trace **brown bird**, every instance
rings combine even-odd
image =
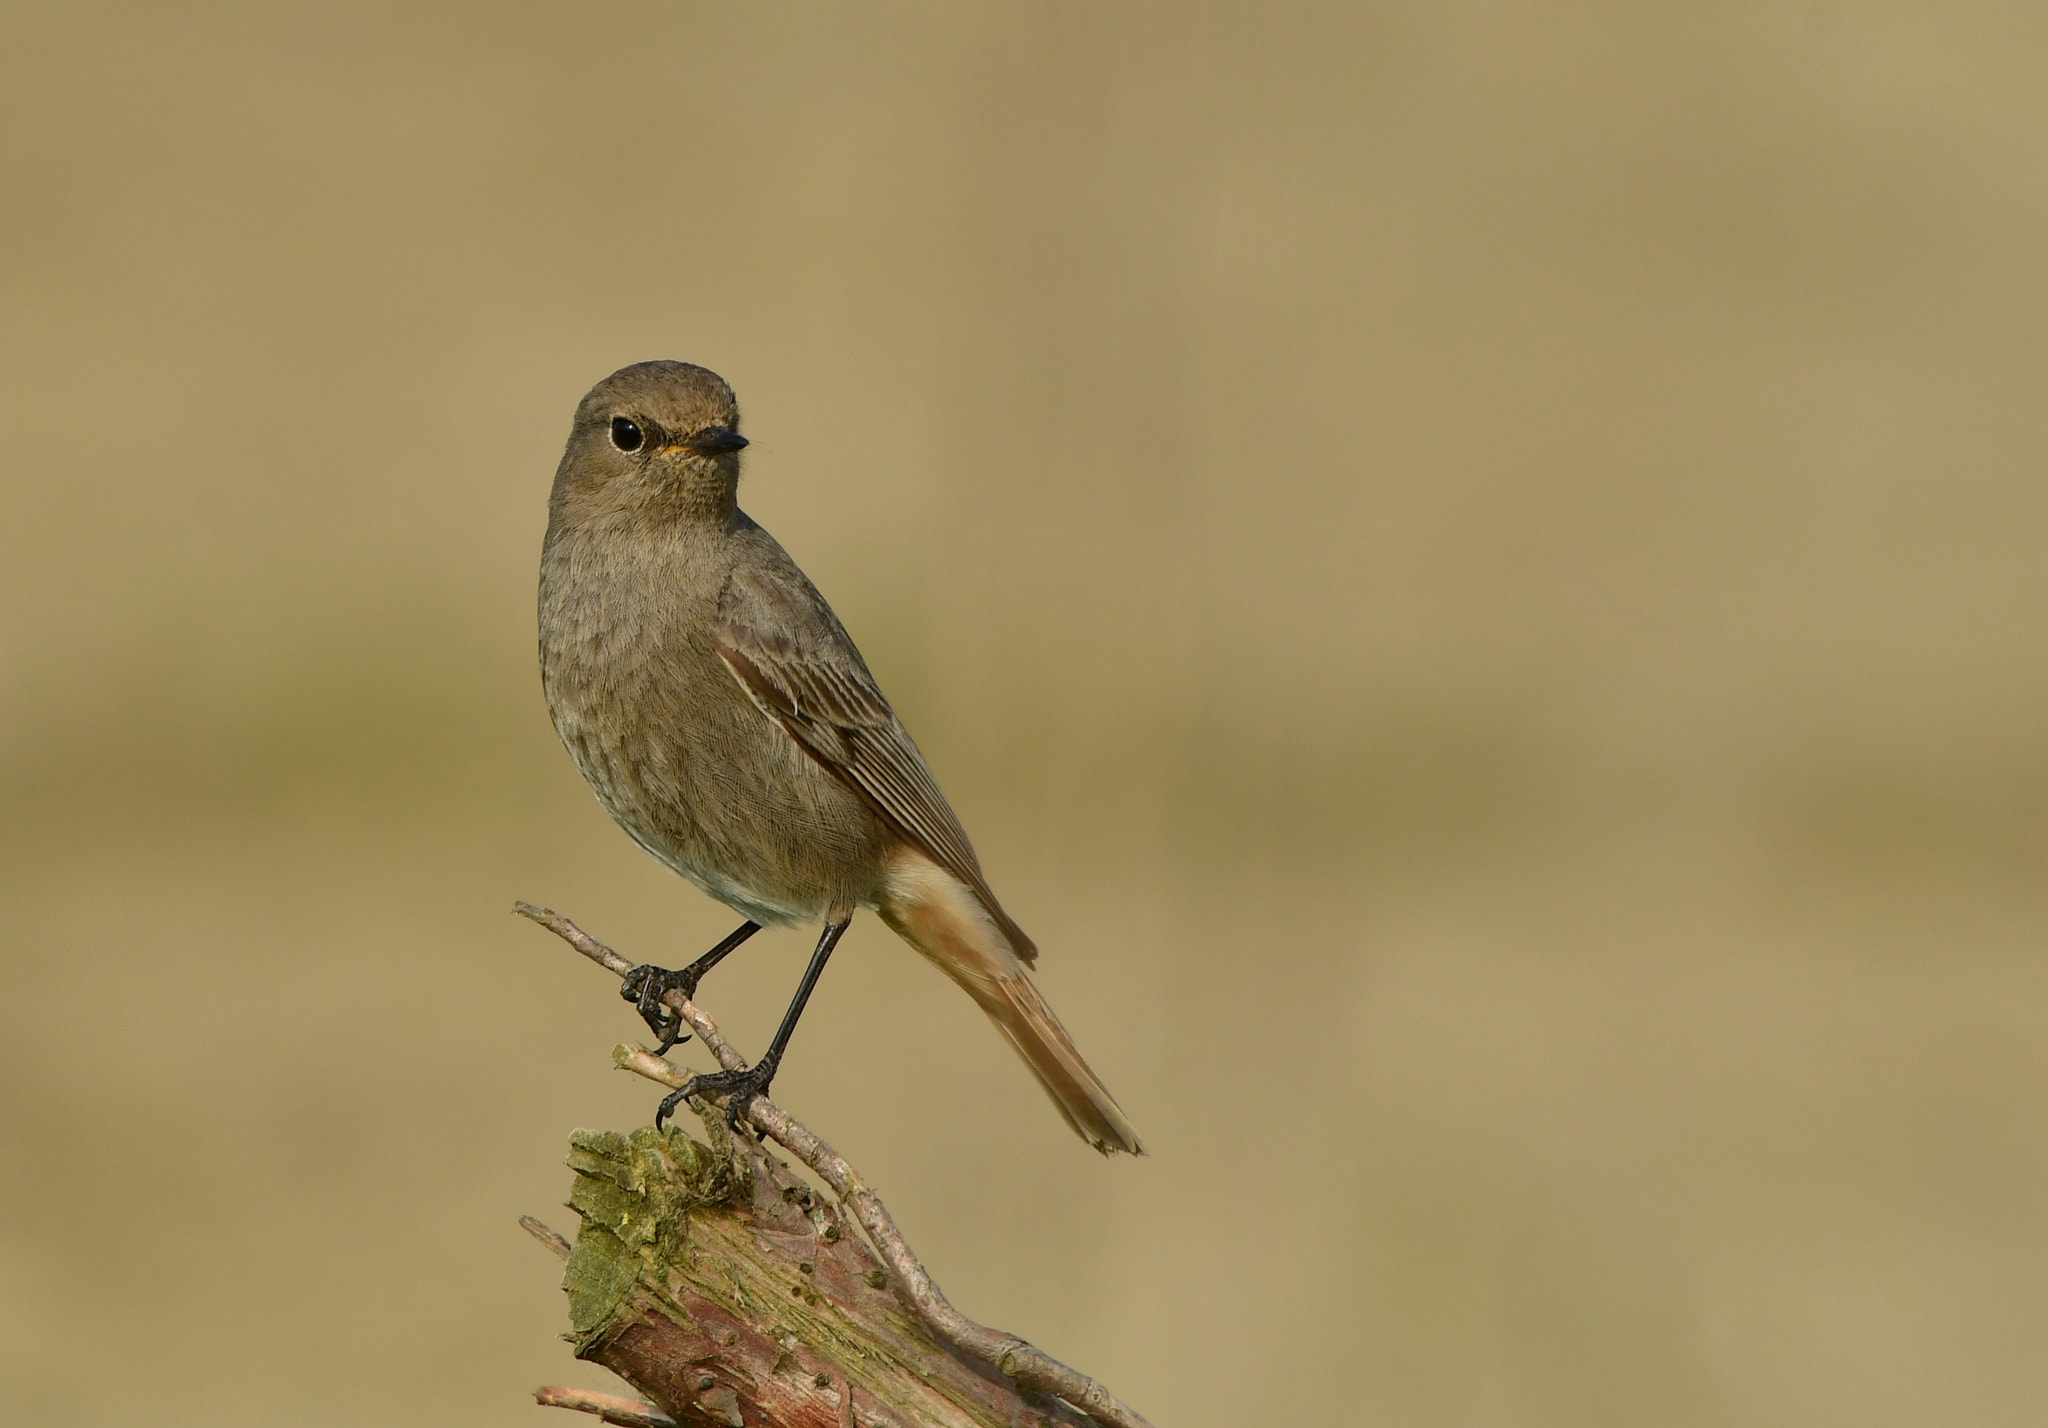
[[[602,381],[581,400],[552,491],[539,583],[540,660],[546,699],[557,731],[605,809],[646,851],[748,920],[688,968],[636,967],[622,986],[668,1050],[681,1038],[679,1020],[660,1000],[672,986],[693,997],[703,975],[762,926],[822,922],[825,928],[770,1048],[748,1071],[700,1075],[661,1104],[657,1125],[689,1094],[725,1094],[730,1121],[770,1086],[804,1006],[856,909],[868,908],[969,993],[1024,1059],[1071,1126],[1098,1150],[1143,1153],[1136,1131],[1026,975],[1037,949],[993,894],[964,830],[836,615],[783,548],[736,505],[741,437],[736,399],[724,379],[696,365],[661,360],[628,366]]]

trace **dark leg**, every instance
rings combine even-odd
[[[762,1058],[747,1070],[695,1075],[681,1090],[672,1093],[661,1102],[655,1121],[658,1130],[684,1099],[696,1095],[726,1095],[726,1121],[736,1129],[752,1098],[766,1095],[796,1025],[832,951],[850,923],[849,919],[827,923],[794,997],[769,1048]]]
[[[661,1040],[657,1054],[665,1055],[673,1046],[689,1039],[683,1032],[681,1017],[664,1005],[663,999],[671,989],[680,989],[686,998],[693,999],[701,979],[724,958],[760,929],[760,924],[748,921],[708,952],[680,971],[672,971],[649,964],[637,966],[627,973],[621,984],[621,998],[634,1003],[652,1031]]]

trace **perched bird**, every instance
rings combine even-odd
[[[679,1019],[661,1003],[671,987],[693,997],[702,976],[764,924],[824,923],[822,935],[769,1050],[747,1071],[700,1075],[663,1103],[658,1123],[688,1094],[724,1095],[735,1123],[752,1097],[766,1094],[807,1000],[856,909],[868,908],[966,990],[1028,1064],[1070,1125],[1099,1151],[1143,1152],[1135,1130],[1027,976],[1037,949],[995,898],[962,826],[838,618],[787,552],[736,505],[742,437],[734,393],[722,378],[700,366],[663,360],[628,366],[602,381],[581,400],[552,490],[539,582],[539,656],[547,703],[558,734],[606,810],[645,850],[748,921],[686,969],[637,966],[622,985],[667,1049],[680,1039]]]

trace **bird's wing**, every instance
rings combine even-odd
[[[848,635],[819,594],[799,572],[754,566],[735,571],[722,590],[713,638],[718,653],[756,704],[827,770],[859,794],[893,830],[970,887],[1027,965],[1035,961],[1036,946],[1003,910],[989,887],[967,836],[916,747],[880,691]]]

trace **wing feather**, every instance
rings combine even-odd
[[[792,565],[787,573],[751,568],[734,573],[721,595],[714,642],[719,654],[759,708],[782,725],[806,752],[865,799],[890,827],[967,885],[1027,964],[1035,962],[1036,947],[1001,907],[987,883],[968,837],[911,739],[872,678],[856,648],[823,599]]]

